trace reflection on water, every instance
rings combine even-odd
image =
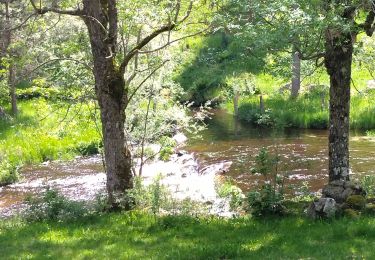
[[[202,139],[191,139],[189,145],[185,148],[191,152],[195,152],[200,161],[204,165],[224,161],[233,162],[229,171],[225,174],[231,177],[242,189],[246,191],[252,188],[259,181],[259,177],[251,175],[250,173],[255,164],[255,158],[259,151],[264,147],[280,156],[282,160],[280,166],[282,172],[288,173],[289,177],[289,182],[300,186],[303,181],[307,181],[311,191],[317,191],[328,181],[328,131],[324,130],[292,129],[287,129],[276,132],[268,129],[256,128],[242,123],[235,120],[233,116],[222,110],[216,110],[208,124],[208,128],[201,134]],[[351,161],[351,168],[352,174],[356,177],[367,174],[375,174],[375,142],[365,137],[364,135],[352,133],[352,137],[350,141]]]
[[[199,160],[201,169],[213,164],[222,163],[227,166],[231,165],[229,169],[225,174],[233,178],[238,185],[246,192],[259,183],[260,177],[251,175],[251,170],[254,166],[255,157],[263,147],[277,153],[282,158],[281,171],[289,173],[289,184],[295,184],[299,187],[305,180],[309,184],[311,191],[318,191],[327,181],[328,168],[327,147],[327,131],[315,130],[305,130],[287,129],[280,133],[275,133],[271,130],[255,128],[238,122],[232,116],[221,110],[216,110],[207,128],[202,134],[202,139],[197,140],[191,139],[188,145],[185,149],[194,153]],[[58,189],[72,199],[79,200],[91,199],[101,190],[105,188],[105,175],[103,171],[101,158],[97,157],[82,158],[72,162],[62,163],[47,163],[41,166],[32,166],[22,169],[23,180],[16,184],[0,188],[0,217],[8,215],[16,208],[20,206],[25,197],[29,194],[38,193],[44,190],[47,185]],[[375,174],[375,141],[358,134],[353,134],[351,140],[351,170],[355,177],[367,174]]]

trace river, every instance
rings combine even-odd
[[[287,181],[288,186],[302,187],[304,182],[311,192],[317,192],[328,180],[328,157],[327,144],[328,132],[324,130],[287,129],[277,133],[271,130],[256,128],[239,122],[231,115],[222,110],[214,110],[212,117],[207,123],[207,129],[200,133],[201,138],[191,138],[184,149],[193,154],[197,158],[200,169],[207,169],[207,166],[223,164],[224,171],[220,174],[229,177],[245,192],[257,187],[262,179],[259,175],[250,174],[255,164],[255,158],[261,149],[265,148],[273,153],[277,153],[281,159],[278,171],[288,176]],[[47,185],[58,189],[70,198],[84,200],[93,199],[98,192],[105,189],[105,175],[103,171],[102,162],[99,156],[80,158],[71,162],[48,162],[38,166],[26,166],[21,171],[22,178],[20,182],[9,186],[0,188],[0,215],[6,216],[11,214],[15,208],[20,207],[24,198],[29,194],[37,193],[43,190]],[[365,175],[375,175],[375,140],[368,138],[362,133],[352,133],[350,141],[351,167],[352,178],[358,178]],[[178,182],[189,182],[178,177]],[[201,182],[198,177],[192,181]]]
[[[212,117],[208,122],[208,128],[200,134],[202,138],[198,139],[191,139],[186,149],[190,152],[194,152],[202,165],[220,162],[233,163],[228,171],[223,174],[228,176],[244,191],[248,191],[258,184],[260,177],[251,174],[251,170],[255,165],[255,158],[262,148],[266,148],[270,153],[279,155],[281,159],[279,166],[280,173],[288,175],[288,183],[301,186],[304,181],[308,185],[310,190],[316,192],[328,181],[328,130],[296,129],[286,129],[276,132],[268,129],[258,128],[239,122],[230,114],[223,110],[214,110]],[[350,150],[351,178],[358,178],[365,175],[375,175],[375,140],[366,137],[364,133],[358,133],[352,132],[350,140]]]

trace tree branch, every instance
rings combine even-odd
[[[63,60],[72,61],[78,64],[82,65],[86,68],[91,71],[93,71],[93,68],[92,68],[87,64],[81,61],[71,58],[55,58],[57,59],[52,59],[45,62],[39,65],[27,74],[31,75],[32,74],[42,67],[46,66],[46,65],[60,61],[65,61]]]
[[[304,54],[299,51],[298,51],[300,55],[300,59],[303,60],[308,60],[317,59],[324,58],[326,53],[325,52],[321,52],[305,56]]]
[[[126,109],[128,105],[134,96],[147,80],[161,68],[168,62],[169,62],[169,60],[165,60],[161,65],[156,68],[141,82],[135,89],[129,97],[126,104],[125,109]]]
[[[183,37],[170,41],[169,41],[165,44],[164,45],[152,50],[144,51],[140,51],[139,49],[138,53],[143,54],[145,54],[155,52],[160,50],[174,43],[182,40],[188,38],[196,36],[205,32],[209,30],[211,28],[207,28],[205,29],[200,31],[193,34],[187,35]]]
[[[131,50],[129,52],[125,57],[120,67],[121,74],[122,73],[124,73],[126,67],[129,63],[132,58],[138,53],[138,51],[148,44],[151,41],[159,35],[164,32],[166,32],[174,29],[177,26],[174,24],[168,24],[170,25],[165,25],[157,30],[153,32],[149,35],[143,39]]]
[[[375,22],[374,24],[375,18],[375,11],[373,10],[371,10],[368,14],[364,23],[359,26],[364,29],[367,35],[371,37],[373,34],[375,30]]]
[[[192,9],[193,5],[193,1],[190,1],[190,3],[187,11],[184,17],[181,19],[173,23],[170,23],[161,27],[150,34],[140,41],[133,49],[129,51],[127,55],[125,55],[124,59],[120,66],[120,72],[124,74],[126,67],[129,63],[132,58],[144,47],[151,41],[159,35],[165,32],[172,31],[177,25],[182,23],[190,16]],[[180,8],[177,1],[177,11],[178,13]],[[177,20],[178,18],[178,14],[175,18]]]
[[[59,9],[54,7],[46,8],[48,7],[37,7],[34,1],[35,0],[30,0],[30,2],[32,6],[36,13],[37,14],[42,15],[48,12],[52,12],[54,13],[70,15],[75,16],[80,16],[84,15],[84,11],[80,9],[66,10]]]
[[[26,24],[29,19],[38,14],[35,13],[34,13],[30,14],[30,15],[26,17],[27,18],[18,25],[14,27],[8,29],[0,30],[0,32],[11,31],[17,30]]]

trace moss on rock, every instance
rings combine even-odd
[[[345,209],[343,213],[345,214],[343,215],[353,219],[358,219],[360,216],[360,212],[357,211],[353,209],[348,208],[350,209]]]
[[[348,205],[350,209],[362,210],[365,209],[366,205],[366,198],[364,196],[360,195],[350,195],[346,201],[347,206]]]

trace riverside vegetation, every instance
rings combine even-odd
[[[47,190],[41,198],[30,198],[28,202],[30,206],[21,219],[17,218],[0,222],[0,242],[4,259],[36,258],[41,259],[56,257],[64,259],[99,258],[108,257],[141,259],[146,258],[170,259],[263,258],[268,259],[313,257],[319,259],[336,257],[343,258],[351,257],[370,258],[375,256],[373,251],[375,232],[374,210],[365,212],[361,217],[351,215],[341,218],[328,221],[315,221],[301,217],[303,209],[301,202],[297,203],[287,202],[283,199],[271,203],[281,203],[289,209],[288,213],[284,212],[284,218],[273,214],[277,208],[268,203],[276,197],[267,197],[268,202],[264,205],[270,215],[265,215],[261,218],[253,218],[246,216],[231,218],[220,218],[206,214],[201,210],[204,205],[198,205],[189,201],[181,202],[174,201],[156,178],[154,183],[145,189],[139,180],[127,198],[132,198],[134,209],[128,212],[116,213],[106,212],[105,198],[99,197],[95,203],[84,203],[69,201],[53,190]],[[234,190],[228,183],[220,193],[233,199]],[[264,151],[259,157],[259,165],[263,165],[268,156]],[[174,209],[175,213],[164,214],[163,209]],[[316,250],[316,244],[327,244],[319,250]],[[271,195],[270,186],[265,186],[267,194]],[[233,201],[233,205],[239,206],[238,197]],[[375,195],[373,183],[371,195]]]
[[[15,118],[10,118],[0,121],[0,134],[1,138],[0,145],[1,156],[0,185],[5,185],[15,181],[19,178],[18,171],[20,167],[26,164],[36,164],[52,160],[68,160],[73,158],[78,155],[90,155],[99,153],[101,146],[101,137],[94,123],[96,119],[93,118],[95,109],[92,103],[81,104],[55,103],[56,104],[47,103],[45,99],[22,100],[19,104],[20,114]],[[70,111],[65,120],[61,120],[67,112],[68,107]]]
[[[245,97],[240,99],[239,104],[238,118],[245,121],[261,127],[268,127],[278,125],[291,128],[324,129],[328,129],[329,114],[328,101],[329,99],[327,89],[320,89],[308,92],[303,94],[295,99],[291,99],[287,95],[276,94],[264,97],[264,104],[265,110],[261,111],[259,103],[259,96]],[[365,95],[356,95],[351,98],[351,116],[350,121],[351,129],[356,130],[367,130],[370,136],[371,130],[375,128],[375,117],[374,108],[375,92],[370,92]],[[233,103],[226,104],[227,109],[233,113]]]
[[[269,1],[223,0],[163,0],[157,1],[135,0],[77,0],[29,1],[0,1],[0,166],[0,193],[8,185],[20,180],[23,166],[57,160],[68,161],[78,156],[88,156],[101,153],[106,174],[106,194],[98,194],[95,201],[72,201],[53,188],[47,187],[45,192],[27,198],[25,211],[0,222],[0,259],[43,259],[47,258],[76,259],[116,258],[199,259],[298,259],[375,258],[375,176],[364,174],[358,183],[349,183],[349,130],[367,132],[364,141],[373,142],[375,134],[375,106],[374,77],[375,39],[371,37],[375,30],[374,1],[281,0]],[[271,149],[261,148],[251,168],[242,170],[241,174],[253,174],[258,180],[247,195],[230,180],[222,177],[216,185],[217,196],[228,204],[233,214],[230,219],[208,214],[213,202],[197,202],[189,199],[178,200],[162,185],[156,168],[154,181],[146,187],[142,181],[142,166],[155,159],[168,161],[173,154],[184,154],[172,138],[176,133],[184,132],[195,138],[209,121],[206,104],[224,108],[254,127],[271,131],[282,128],[329,129],[329,158],[316,158],[328,162],[329,188],[345,190],[347,185],[361,193],[325,199],[333,202],[334,214],[318,214],[315,220],[306,218],[306,212],[321,201],[310,192],[307,185],[288,187],[284,185],[289,173],[281,171],[283,160]],[[342,197],[339,207],[334,201]]]

